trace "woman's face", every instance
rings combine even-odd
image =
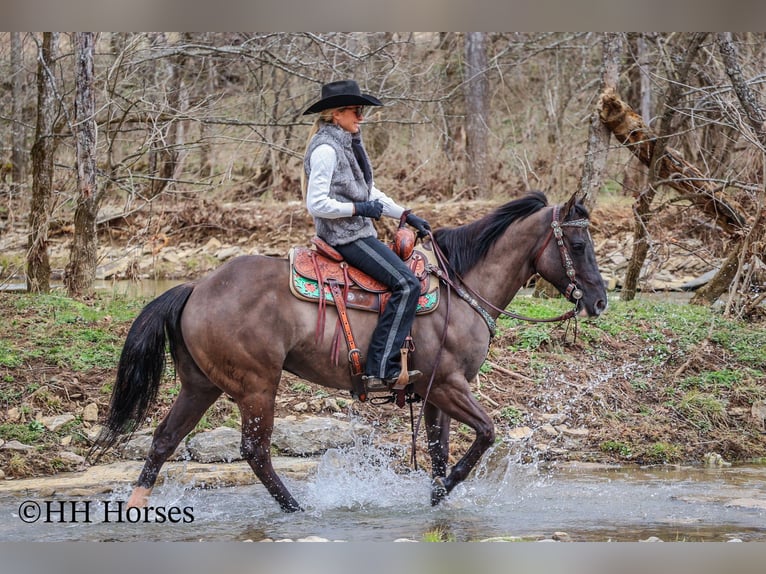
[[[349,106],[335,109],[333,112],[333,122],[345,130],[353,134],[358,133],[359,131],[359,127],[363,117],[363,106]]]

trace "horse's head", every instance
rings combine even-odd
[[[589,214],[583,204],[577,201],[575,193],[565,205],[553,207],[547,234],[535,259],[535,269],[545,279],[552,284],[571,301],[578,305],[579,316],[598,316],[607,309],[607,295],[605,286],[599,271],[592,240],[588,230],[589,222]]]

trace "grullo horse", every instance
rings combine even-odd
[[[141,423],[158,391],[164,370],[167,344],[182,388],[171,408],[156,430],[147,458],[127,505],[145,506],[163,463],[223,392],[237,403],[241,414],[241,454],[284,512],[302,509],[275,472],[269,457],[276,399],[282,370],[317,384],[336,389],[353,390],[349,366],[329,359],[335,321],[326,321],[326,336],[316,339],[318,305],[297,298],[288,290],[289,260],[256,255],[235,258],[197,282],[176,286],[147,304],[132,324],[123,348],[104,430],[94,446],[96,453],[114,445],[118,438]],[[430,239],[444,256],[444,269],[439,270],[441,303],[433,313],[417,316],[411,334],[417,349],[410,358],[410,367],[424,373],[408,391],[424,400],[423,413],[432,470],[431,504],[436,504],[464,479],[495,440],[493,422],[472,394],[470,384],[487,356],[496,319],[533,275],[539,274],[576,305],[570,315],[599,316],[607,307],[607,297],[588,230],[589,212],[573,197],[564,205],[550,205],[542,192],[531,192],[468,224],[435,231]],[[447,472],[450,420],[466,424],[475,432],[475,439],[459,461]],[[360,349],[366,349],[378,315],[349,308],[348,313]]]

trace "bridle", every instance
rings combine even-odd
[[[578,305],[583,295],[583,290],[577,286],[576,279],[576,272],[569,252],[563,240],[563,227],[575,227],[588,230],[589,220],[585,218],[569,221],[559,222],[559,207],[558,205],[553,208],[553,218],[550,226],[551,228],[543,244],[535,257],[533,264],[533,268],[537,269],[537,263],[548,245],[552,237],[555,237],[559,250],[563,267],[570,282],[564,292],[565,297],[570,301]]]

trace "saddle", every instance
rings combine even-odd
[[[320,238],[315,237],[311,239],[312,247],[295,246],[289,251],[291,292],[299,299],[319,303],[323,298],[326,303],[336,305],[331,286],[334,282],[346,291],[345,301],[346,307],[367,311],[382,313],[391,294],[388,287],[360,270],[347,264],[340,253]],[[400,255],[406,254],[405,262],[422,283],[416,314],[425,314],[434,311],[438,305],[439,282],[437,277],[428,272],[429,264],[436,266],[436,259],[429,243],[423,243],[421,249],[402,250],[396,248],[396,244],[392,244],[392,249]]]
[[[367,400],[367,390],[361,380],[362,368],[361,352],[356,345],[346,308],[382,313],[391,295],[390,288],[358,269],[349,265],[338,251],[317,236],[311,239],[312,247],[297,246],[290,249],[288,256],[290,264],[290,289],[294,296],[305,301],[315,302],[319,305],[315,338],[318,342],[324,333],[326,304],[333,304],[338,310],[338,320],[331,350],[331,356],[336,366],[339,362],[341,330],[346,341],[354,394],[363,402]],[[415,250],[415,237],[411,230],[400,227],[390,247],[409,267],[420,281],[421,289],[416,314],[430,313],[437,308],[439,300],[439,279],[428,271],[437,266],[435,254],[429,242],[422,244],[422,250]],[[401,350],[403,372],[407,372],[407,354],[415,348],[408,337],[409,343]],[[403,406],[405,380],[401,388],[397,387],[397,405]]]

